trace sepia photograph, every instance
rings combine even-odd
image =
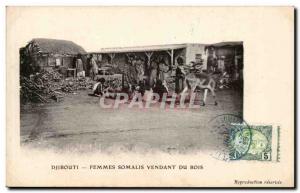
[[[61,6],[7,6],[6,11],[6,75],[7,79],[6,94],[6,163],[6,187],[107,187],[116,188],[131,187],[246,188],[293,188],[295,184],[295,144],[294,80],[295,76],[294,55],[294,34],[295,8],[291,6],[267,7],[208,7],[186,6],[79,6],[75,7]]]
[[[20,118],[21,122],[20,133],[21,145],[36,148],[53,148],[58,151],[112,151],[116,148],[126,151],[151,151],[155,150],[185,153],[209,148],[208,143],[212,140],[208,137],[210,132],[208,122],[216,116],[222,114],[232,114],[242,117],[243,113],[243,43],[238,41],[232,41],[209,44],[193,43],[126,47],[101,48],[97,51],[88,52],[81,46],[71,41],[45,38],[34,38],[20,49]]]

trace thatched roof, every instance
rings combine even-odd
[[[80,46],[71,41],[63,40],[52,39],[40,38],[35,38],[29,43],[32,43],[38,47],[40,53],[57,54],[69,54],[73,55],[80,54],[86,54],[87,52]]]

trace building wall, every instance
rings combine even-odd
[[[77,57],[73,56],[67,56],[55,55],[51,55],[49,56],[40,56],[36,58],[36,64],[42,68],[40,69],[47,69],[56,67],[63,68],[74,68],[75,64],[74,65],[75,59]],[[59,60],[60,66],[57,66],[57,60]]]
[[[216,55],[217,57],[224,56],[233,56],[235,55],[235,51],[234,48],[217,48],[216,51]]]
[[[28,75],[37,72],[45,70],[58,69],[62,74],[67,75],[67,69],[69,68],[73,68],[74,66],[74,61],[75,57],[73,56],[57,56],[59,55],[53,56],[38,55],[36,53],[35,55],[23,56],[21,57],[25,57],[28,59],[24,59],[20,61],[25,61],[20,64],[21,68],[20,70],[23,71],[27,71],[21,74]],[[57,59],[61,60],[60,61],[60,66],[56,66]]]
[[[224,57],[224,64],[226,68],[231,68],[231,66],[238,65],[243,65],[243,51],[242,47],[224,47],[220,48],[216,48],[216,57],[220,60],[221,57]],[[238,59],[240,60],[237,60]]]
[[[207,57],[205,51],[205,45],[203,44],[188,44],[186,50],[186,63],[184,64],[189,65],[190,65],[191,62],[196,62],[196,56],[197,54],[201,54],[202,58],[202,59],[206,60]],[[206,62],[204,62],[204,69],[206,69]]]
[[[74,65],[74,57],[63,57],[61,58],[62,60],[62,65],[67,68],[72,68]]]

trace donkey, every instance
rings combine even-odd
[[[205,106],[206,102],[207,94],[208,90],[210,91],[214,99],[214,104],[217,105],[218,103],[216,99],[215,89],[216,87],[216,82],[213,78],[211,74],[208,74],[203,72],[201,73],[187,73],[184,78],[186,83],[184,88],[180,95],[184,94],[189,88],[190,90],[190,94],[194,92],[195,92],[196,87],[201,88],[199,89],[204,89],[203,106]]]

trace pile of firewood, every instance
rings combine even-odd
[[[73,92],[76,90],[83,89],[91,88],[94,82],[87,78],[68,78],[64,79],[60,73],[56,71],[42,71],[44,72],[37,73],[29,78],[22,76],[20,78],[20,95],[21,103],[34,102],[40,102],[44,103],[49,102],[52,100],[58,101],[64,97],[66,93]]]

